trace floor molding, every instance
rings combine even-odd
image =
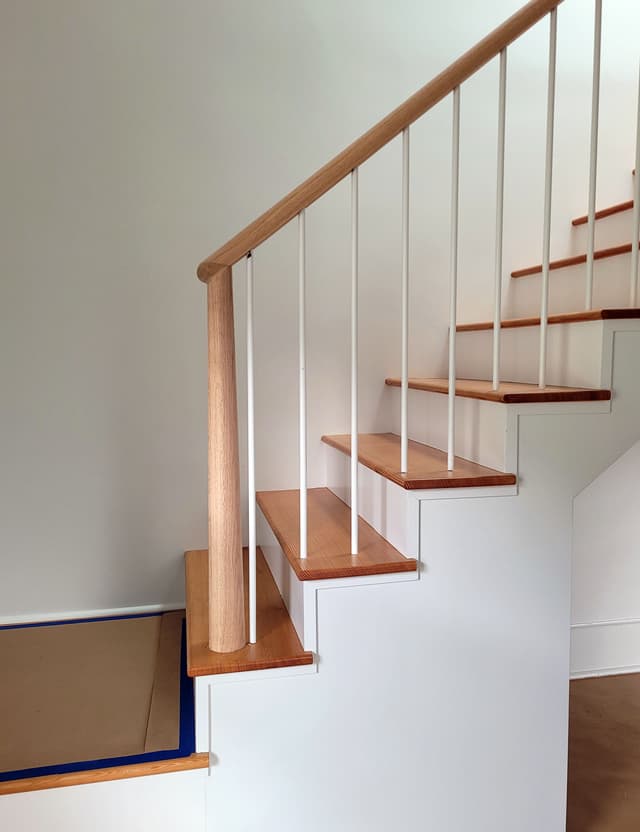
[[[4,782],[0,782],[0,795],[14,794],[34,791],[141,777],[160,774],[209,768],[209,753],[204,753],[194,753],[186,757],[83,771],[42,776]]]

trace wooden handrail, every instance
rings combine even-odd
[[[218,273],[233,265],[280,229],[301,211],[309,206],[429,110],[551,11],[564,0],[531,0],[527,4],[496,29],[315,173],[201,263],[197,271],[198,277],[205,282]]]

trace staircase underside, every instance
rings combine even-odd
[[[455,457],[455,466],[453,471],[447,470],[447,454],[439,449],[411,440],[408,444],[408,471],[404,474],[400,472],[400,437],[392,433],[358,435],[358,456],[359,462],[379,474],[406,489],[429,489],[513,485],[517,478],[514,474],[500,472],[459,457]],[[351,435],[322,436],[322,441],[349,456],[351,455]]]
[[[544,403],[582,401],[595,401],[610,400],[612,391],[594,389],[561,387],[549,385],[542,389],[536,385],[502,381],[498,391],[492,390],[492,381],[468,379],[456,379],[456,396],[509,404],[522,403]],[[448,379],[436,378],[409,378],[409,389],[446,394],[449,388]],[[386,378],[385,383],[390,386],[401,387],[401,378]]]
[[[258,547],[257,555],[257,642],[232,653],[214,653],[208,649],[208,550],[193,550],[185,553],[187,614],[187,670],[190,677],[313,664],[312,652],[304,651],[262,552]],[[244,549],[245,596],[245,613],[248,631],[248,551]]]
[[[414,571],[418,568],[415,559],[405,557],[360,517],[358,526],[359,536],[359,555],[352,555],[350,533],[351,509],[327,488],[308,489],[308,557],[300,559],[299,490],[259,492],[257,496],[258,504],[299,580],[317,580]]]

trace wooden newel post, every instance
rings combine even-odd
[[[218,652],[232,652],[245,646],[246,642],[239,469],[232,275],[231,267],[225,267],[207,280],[208,328],[208,531],[209,561],[209,649]]]

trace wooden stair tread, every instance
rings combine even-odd
[[[620,319],[635,319],[640,318],[640,308],[610,308],[553,314],[548,317],[548,324],[572,323],[599,320]],[[540,326],[540,316],[536,316],[502,320],[501,328],[511,328]],[[457,325],[456,330],[460,332],[493,330],[493,321],[483,321],[485,322],[462,323]]]
[[[492,390],[492,381],[468,379],[456,379],[456,396],[465,397],[503,403],[537,403],[610,400],[612,393],[608,390],[548,386],[543,389],[534,384],[526,384],[514,382],[501,382],[499,391]],[[448,379],[436,378],[409,378],[409,385],[411,389],[448,394]],[[400,387],[402,381],[398,378],[387,378],[385,384]]]
[[[630,242],[616,246],[594,251],[594,260],[599,260],[630,253],[632,249],[632,245]],[[587,254],[581,254],[553,261],[550,264],[550,270],[556,270],[586,263],[587,259]],[[542,272],[542,264],[537,265],[513,271],[510,276],[513,278],[519,278],[538,274]]]
[[[258,547],[257,556],[257,642],[232,653],[214,653],[208,649],[208,550],[192,550],[185,553],[187,616],[187,670],[190,677],[313,664],[313,656],[311,652],[304,651],[262,552]],[[248,633],[248,550],[244,548],[245,599],[247,628]]]
[[[359,462],[379,474],[406,489],[422,489],[511,485],[516,483],[516,475],[500,472],[459,457],[455,457],[455,466],[453,471],[447,471],[447,454],[441,450],[409,439],[408,460],[408,471],[404,474],[400,472],[400,437],[392,433],[358,435],[358,456]],[[351,456],[351,435],[322,436],[322,441],[347,455]]]
[[[405,557],[361,518],[359,518],[359,554],[352,557],[350,534],[351,509],[327,488],[308,489],[308,557],[304,559],[299,558],[299,490],[292,490],[259,492],[257,496],[258,504],[299,580],[316,580],[415,571],[417,567],[416,560]]]
[[[633,200],[629,200],[624,202],[616,204],[595,212],[595,219],[598,220],[633,209]],[[575,226],[583,225],[588,223],[588,215],[583,215],[572,220],[572,225]]]

